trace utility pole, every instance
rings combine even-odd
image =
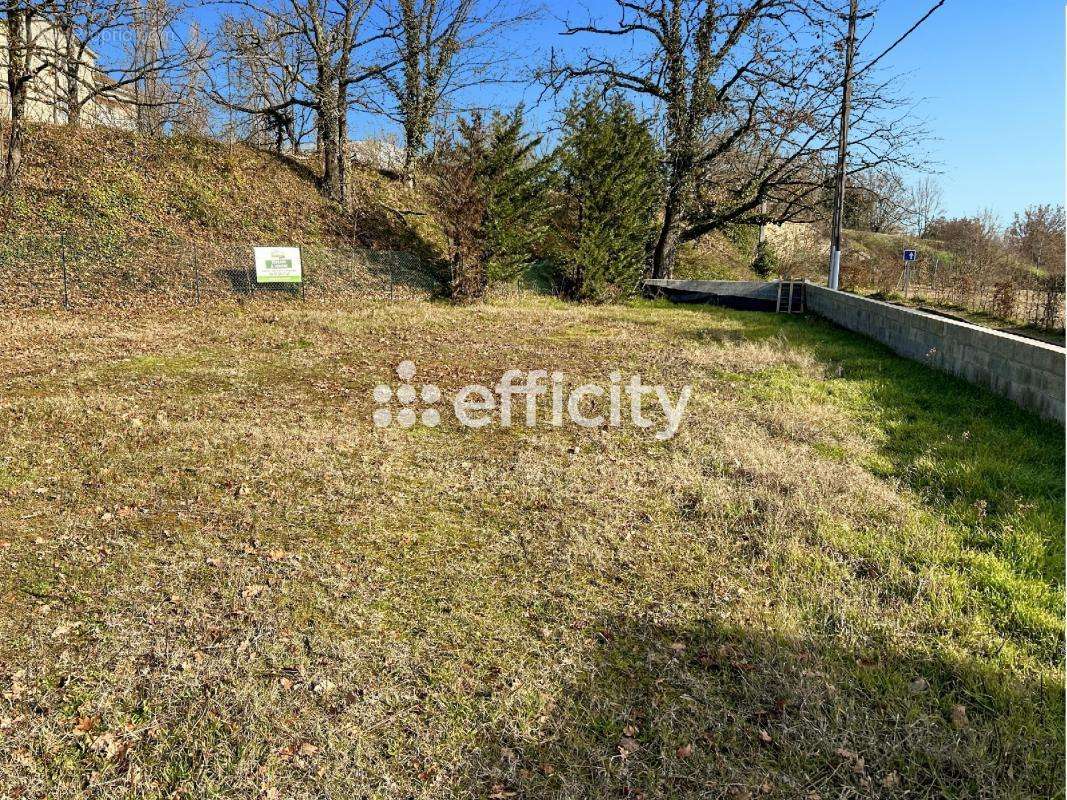
[[[835,290],[839,289],[840,259],[843,218],[848,134],[851,106],[853,67],[858,9],[858,0],[850,0],[850,6],[846,46],[843,91],[835,182],[835,192],[831,233],[829,272],[828,287]]]

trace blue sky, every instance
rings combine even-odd
[[[1007,223],[1013,212],[1033,203],[1064,203],[1064,5],[1057,0],[950,0],[889,56],[895,69],[908,72],[907,87],[912,96],[922,100],[918,109],[937,140],[930,143],[931,154],[940,165],[946,210],[955,215],[971,214],[981,208],[992,208]],[[878,52],[932,5],[928,0],[887,0],[877,21]]]
[[[951,215],[969,215],[985,208],[993,209],[1006,224],[1014,212],[1032,203],[1064,203],[1064,5],[1058,0],[950,0],[884,60],[890,73],[903,73],[904,93],[918,101],[914,113],[926,120],[933,138],[927,146],[944,192],[944,209]],[[928,10],[935,0],[884,0],[859,63],[881,52]],[[524,32],[529,50],[561,46],[558,21],[549,19]],[[590,1],[590,8],[613,8],[615,3]]]
[[[944,6],[883,61],[891,73],[904,73],[904,92],[917,101],[914,113],[925,120],[933,138],[926,147],[940,175],[935,176],[944,189],[944,210],[951,215],[970,215],[988,207],[1006,224],[1014,212],[1034,203],[1064,203],[1064,6],[1060,0],[947,0]],[[583,20],[589,8],[595,16],[602,11],[615,16],[613,0],[586,0],[582,3],[549,2],[547,15],[509,37],[521,60],[535,66],[552,47],[573,49],[578,43],[572,38],[559,36],[561,15]],[[880,52],[929,9],[934,0],[882,0],[872,35],[865,41],[860,63]],[[538,93],[517,84],[493,89],[479,88],[479,102],[510,106],[524,99],[531,105]],[[353,120],[353,136],[379,135],[391,129],[385,120],[363,117]],[[544,107],[530,113],[535,126],[549,124],[553,109]]]

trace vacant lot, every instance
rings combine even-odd
[[[1064,432],[992,396],[812,320],[650,304],[582,309],[528,299],[464,308],[421,303],[342,308],[266,300],[245,306],[104,315],[13,314],[0,324],[0,795],[26,797],[644,798],[1049,797],[1063,791]],[[449,413],[440,428],[374,428],[372,387],[397,383],[394,367],[406,358],[447,394],[470,382],[494,384],[508,367],[553,369],[603,384],[612,369],[695,391],[679,435],[663,443],[634,428],[461,428]]]

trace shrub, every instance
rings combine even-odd
[[[762,279],[766,279],[779,271],[779,266],[778,259],[771,245],[765,239],[758,242],[752,267],[754,273]]]

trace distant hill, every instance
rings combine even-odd
[[[319,286],[357,286],[394,270],[385,255],[410,269],[432,271],[446,243],[422,197],[397,181],[360,169],[352,177],[352,208],[347,211],[318,194],[313,163],[244,146],[188,137],[154,138],[115,130],[40,126],[30,130],[21,185],[0,199],[0,276],[6,303],[27,303],[35,296],[56,299],[64,260],[73,289],[87,297],[192,290],[195,269],[205,291],[241,281],[253,244],[304,246],[307,260],[314,262],[308,279]]]

